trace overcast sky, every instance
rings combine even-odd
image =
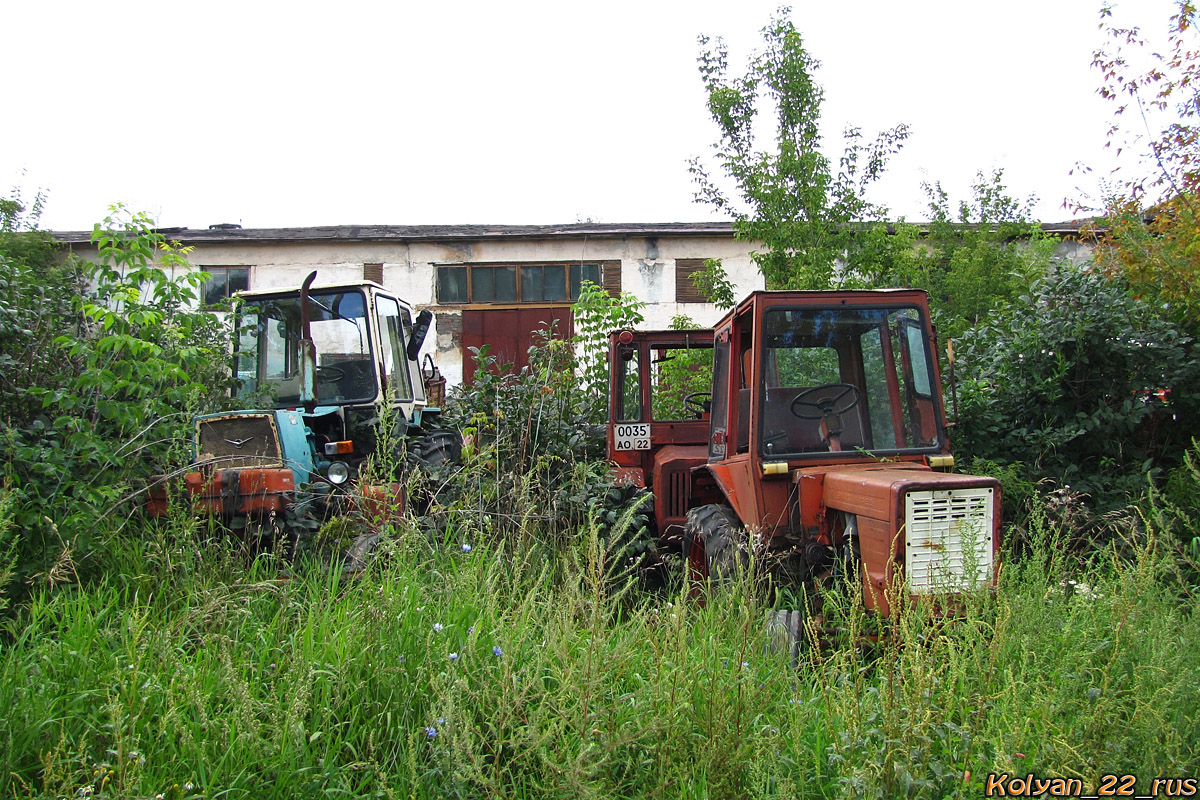
[[[322,225],[701,221],[718,218],[695,198],[687,159],[709,156],[715,136],[696,67],[697,35],[724,36],[739,71],[778,4],[775,0],[548,2],[223,2],[3,2],[0,6],[0,47],[6,56],[5,119],[0,125],[0,179],[29,197],[40,188],[50,193],[42,228],[89,229],[115,201],[152,213],[162,225],[200,228],[227,221],[258,227]],[[1095,94],[1100,75],[1089,64],[1099,39],[1098,0],[936,0],[797,1],[792,18],[821,66],[817,76],[827,95],[823,116],[827,146],[836,157],[846,123],[859,125],[869,134],[904,121],[912,136],[871,198],[912,221],[927,218],[922,181],[941,181],[954,198],[965,197],[976,171],[1002,168],[1012,195],[1039,197],[1034,213],[1045,222],[1069,219],[1063,200],[1094,191],[1111,158],[1102,147],[1112,108]],[[1171,12],[1170,0],[1118,0],[1125,20],[1162,31]],[[1086,179],[1068,174],[1079,161],[1096,169]]]

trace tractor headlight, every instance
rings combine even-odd
[[[350,476],[350,467],[344,462],[338,461],[330,464],[326,471],[326,476],[331,483],[339,486],[347,482]]]

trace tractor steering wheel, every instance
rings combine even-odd
[[[318,366],[316,369],[316,375],[319,381],[327,383],[336,383],[342,381],[346,374],[344,370],[333,366]]]
[[[695,414],[696,419],[703,419],[703,415],[710,412],[711,408],[711,392],[694,392],[685,396],[682,401],[685,408]],[[700,398],[708,398],[704,401]]]
[[[801,391],[791,400],[790,409],[792,414],[801,419],[816,420],[831,416],[840,416],[861,403],[862,396],[858,386],[846,383],[832,383],[817,386]],[[839,390],[829,396],[816,399],[808,399],[811,395],[830,390]],[[817,413],[804,413],[803,409],[814,409]]]

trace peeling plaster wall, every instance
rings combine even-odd
[[[622,289],[648,304],[644,311],[646,328],[667,328],[675,315],[685,314],[704,327],[713,324],[724,312],[709,304],[675,302],[676,259],[721,258],[739,296],[762,287],[762,279],[749,258],[749,248],[727,236],[624,236],[539,239],[489,239],[460,243],[416,242],[273,242],[226,244],[198,243],[189,260],[195,266],[249,266],[251,290],[298,286],[311,271],[318,271],[315,287],[362,281],[364,264],[383,264],[383,286],[419,309],[427,307],[434,311],[434,321],[421,352],[430,353],[451,387],[463,380],[461,307],[436,305],[434,267],[447,264],[545,262],[620,262]]]

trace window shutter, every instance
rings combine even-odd
[[[704,269],[705,259],[676,259],[676,301],[680,303],[705,303],[710,301],[697,289],[692,279],[692,275]]]
[[[363,268],[363,280],[370,281],[383,285],[383,263],[364,263]]]
[[[601,264],[602,277],[601,275],[602,287],[611,297],[619,297],[622,288],[621,273],[621,261],[603,261]]]

